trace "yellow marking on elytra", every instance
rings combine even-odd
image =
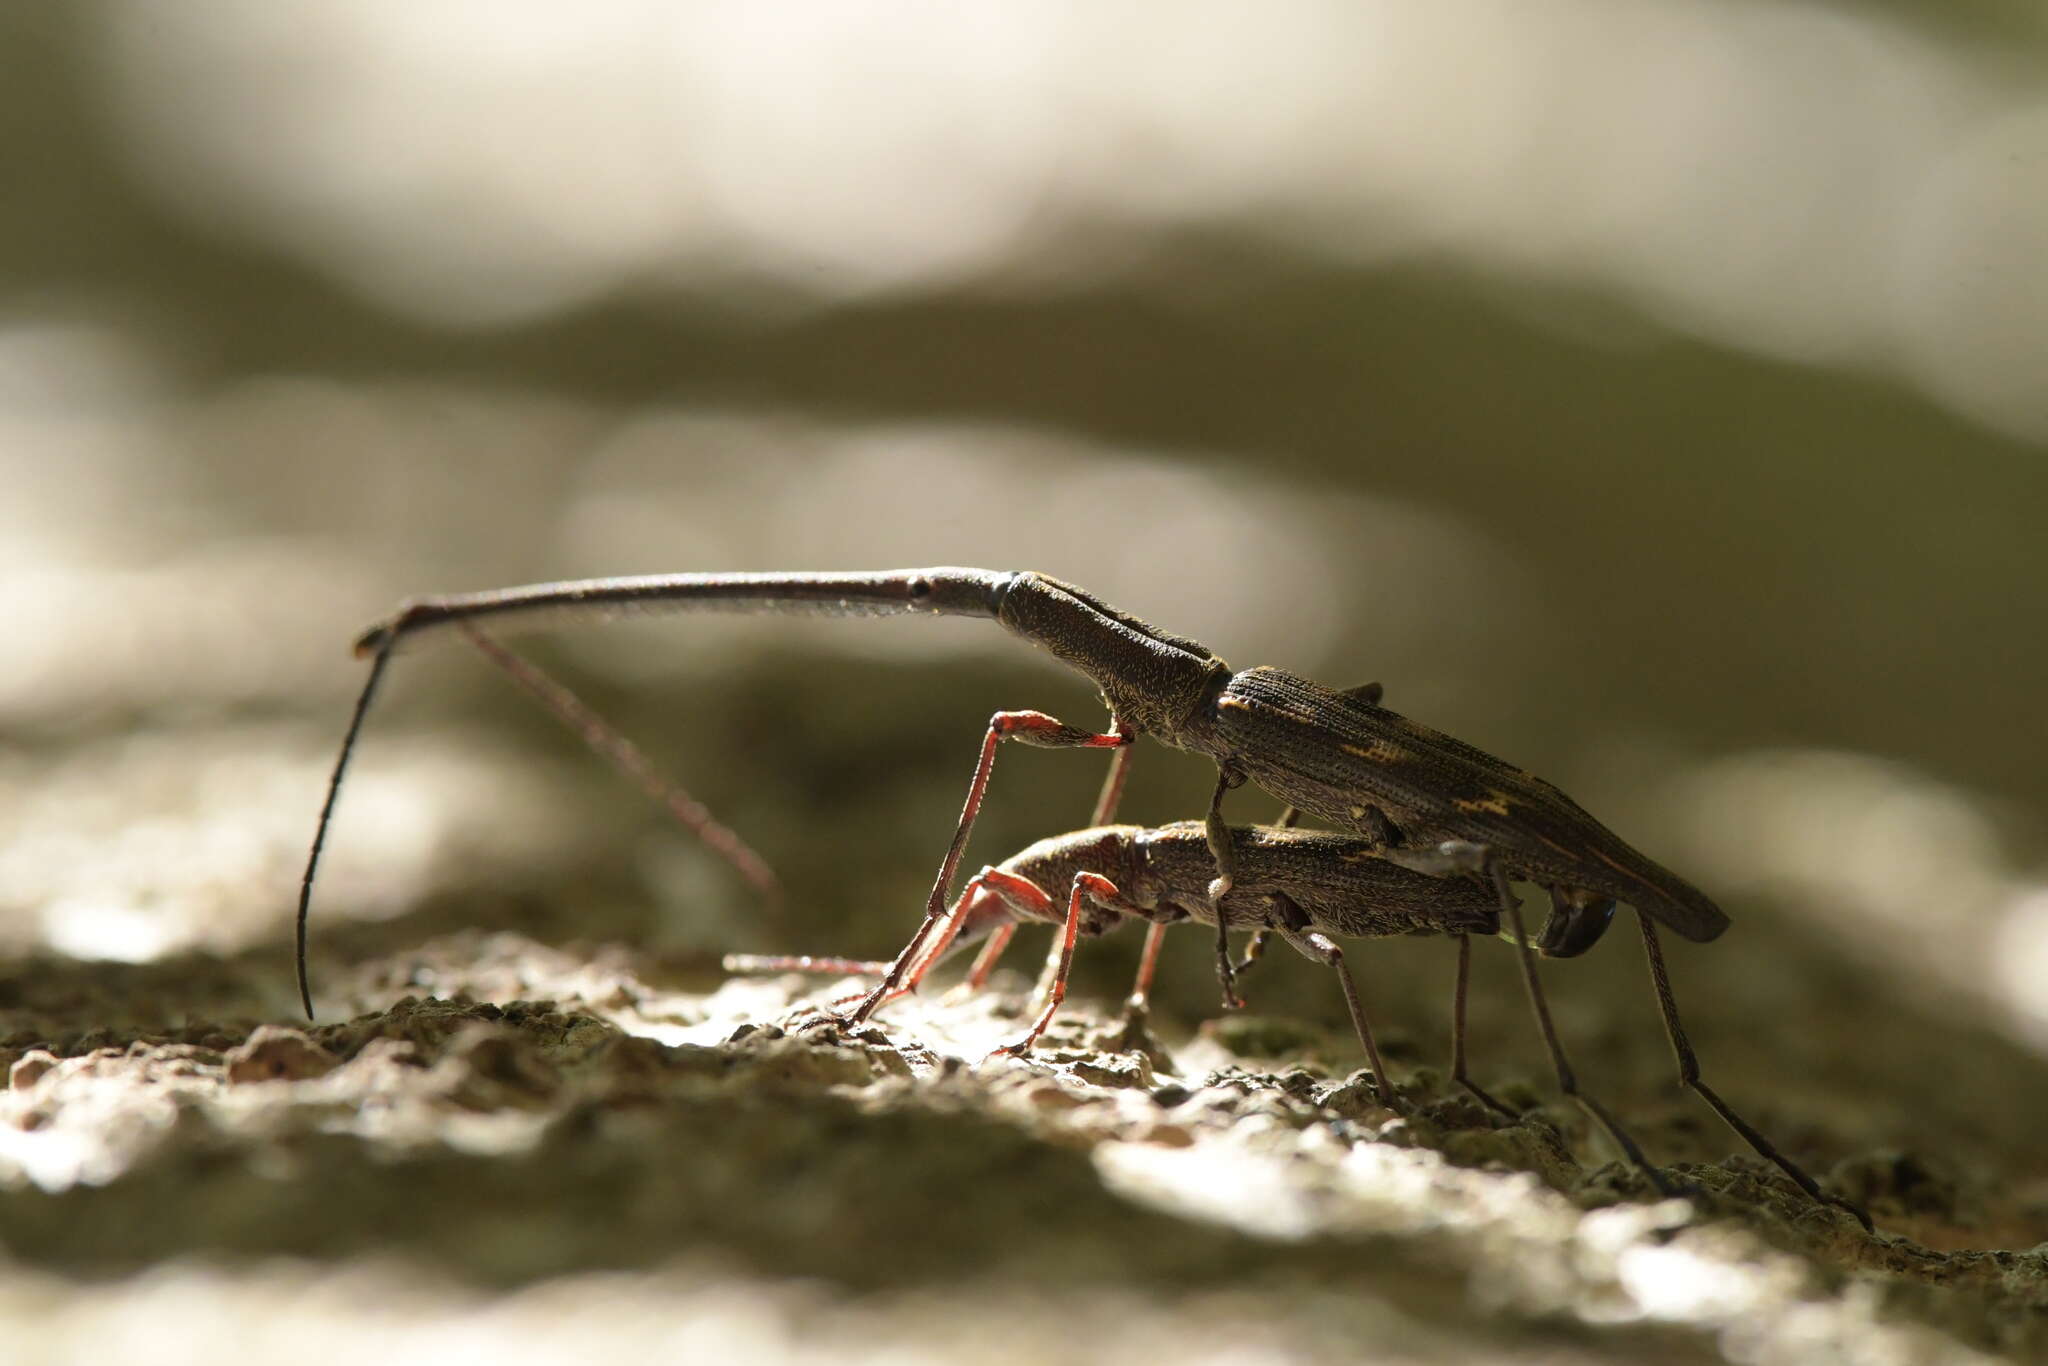
[[[1494,789],[1489,789],[1486,798],[1458,798],[1453,801],[1454,807],[1461,812],[1472,814],[1484,812],[1504,817],[1508,815],[1512,799],[1509,795]]]
[[[1401,746],[1385,740],[1377,740],[1363,747],[1345,743],[1339,746],[1344,752],[1368,761],[1378,763],[1402,763],[1414,758],[1412,752]]]
[[[1263,702],[1254,702],[1241,698],[1224,695],[1217,699],[1218,708],[1245,712],[1262,711],[1268,715],[1303,725],[1313,724],[1313,716],[1296,708],[1269,701]]]

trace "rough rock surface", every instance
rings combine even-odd
[[[348,993],[386,1007],[311,1028],[256,1023],[276,960],[191,958],[139,967],[47,960],[14,977],[4,1046],[11,1087],[0,1099],[0,1226],[13,1267],[5,1293],[42,1325],[22,1360],[85,1360],[119,1328],[338,1363],[431,1340],[509,1363],[654,1351],[805,1361],[887,1351],[912,1360],[1444,1361],[1959,1361],[2048,1351],[2048,1262],[2040,1212],[1944,1168],[1934,1154],[1858,1150],[1844,1133],[1797,1134],[1799,1150],[1849,1152],[1824,1179],[1871,1205],[1876,1238],[1747,1156],[1671,1163],[1689,1198],[1663,1201],[1531,1077],[1500,1087],[1522,1118],[1502,1121],[1421,1065],[1401,1068],[1403,1114],[1381,1107],[1345,1036],[1278,1016],[1231,1017],[1170,1045],[1074,1001],[1029,1059],[984,1056],[1022,1028],[1022,983],[955,1000],[907,1000],[851,1031],[822,1008],[845,984],[741,978],[706,992],[676,989],[659,963],[466,930],[359,964]],[[1732,1143],[1679,1099],[1629,1121],[1660,1159],[1724,1149]]]

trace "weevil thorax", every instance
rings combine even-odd
[[[1374,813],[1394,813],[1415,804],[1419,754],[1406,743],[1406,735],[1389,723],[1394,714],[1280,669],[1262,666],[1233,674],[1214,700],[1207,752],[1222,757],[1254,783],[1332,827],[1375,837]]]
[[[998,619],[1007,629],[1041,647],[1095,682],[1112,713],[1127,729],[1149,734],[1178,747],[1202,749],[1196,740],[1212,700],[1230,678],[1229,666],[1200,643],[1167,633],[1100,601],[1084,590],[1032,572],[1020,572],[994,592]]]
[[[1215,875],[1215,859],[1207,843],[1205,826],[1201,821],[1184,821],[1139,831],[1133,841],[1131,884],[1125,895],[1148,911],[1179,908],[1191,915],[1207,901],[1207,887]]]
[[[1064,833],[1038,840],[999,864],[1004,871],[1033,880],[1049,891],[1065,888],[1077,872],[1092,872],[1115,881],[1127,874],[1128,851],[1135,837],[1142,833],[1138,826],[1111,825]]]
[[[1045,909],[1031,913],[1031,918],[1059,919],[1065,914],[1068,892],[1077,873],[1093,873],[1111,881],[1125,900],[1135,900],[1144,886],[1144,857],[1140,842],[1148,832],[1137,826],[1102,826],[1049,837],[1027,847],[999,864],[1002,870],[1036,884],[1049,898]],[[1114,915],[1091,906],[1087,933],[1099,933],[1114,921]]]

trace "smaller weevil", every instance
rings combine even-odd
[[[1221,904],[1225,931],[1250,931],[1254,935],[1240,972],[1255,960],[1270,937],[1279,937],[1306,957],[1334,968],[1382,1103],[1400,1109],[1362,998],[1337,938],[1375,938],[1399,935],[1447,935],[1457,940],[1458,958],[1452,1004],[1452,1079],[1492,1110],[1513,1120],[1518,1115],[1471,1080],[1466,1061],[1466,1012],[1471,936],[1500,937],[1517,946],[1529,997],[1562,1090],[1584,1107],[1629,1159],[1664,1191],[1672,1188],[1610,1114],[1578,1086],[1549,1014],[1533,959],[1577,957],[1597,942],[1612,918],[1559,899],[1535,936],[1526,935],[1516,900],[1501,901],[1490,880],[1433,876],[1402,866],[1370,841],[1353,836],[1272,825],[1227,828],[1237,877]],[[1190,821],[1160,827],[1102,826],[1043,839],[970,879],[934,933],[911,960],[890,1000],[915,990],[936,963],[961,944],[987,941],[964,981],[969,989],[982,986],[1021,923],[1060,925],[1044,1005],[1025,1034],[996,1051],[1016,1055],[1028,1052],[1048,1027],[1063,999],[1077,941],[1137,920],[1156,928],[1186,923],[1216,926],[1218,904],[1208,893],[1215,865],[1207,823]],[[1654,990],[1684,1086],[1697,1092],[1757,1153],[1772,1162],[1816,1201],[1845,1209],[1869,1229],[1868,1215],[1856,1205],[1830,1195],[1705,1085],[1677,1012],[1654,929],[1640,920]],[[891,964],[834,958],[731,955],[724,961],[731,972],[796,970],[866,975],[886,973]],[[1130,1002],[1141,1008],[1152,982],[1159,939],[1150,934]],[[1446,867],[1457,863],[1459,850],[1439,851]]]

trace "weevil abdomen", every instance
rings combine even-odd
[[[1510,874],[1550,886],[1585,889],[1628,903],[1694,941],[1710,941],[1727,928],[1727,918],[1703,893],[1634,849],[1549,782],[1479,749],[1375,704],[1369,704],[1277,669],[1256,668],[1234,674],[1216,699],[1212,720],[1215,743],[1250,780],[1334,828],[1378,839],[1397,833],[1399,847],[1420,850],[1450,839],[1485,846]]]
[[[1372,841],[1340,833],[1257,826],[1233,828],[1230,832],[1238,876],[1223,909],[1231,929],[1273,928],[1265,909],[1279,895],[1301,910],[1309,928],[1349,937],[1380,937],[1411,934],[1496,933],[1499,911],[1491,889],[1471,881],[1428,877],[1379,858]],[[1167,901],[1185,908],[1190,918],[1213,924],[1216,916],[1205,890],[1215,871],[1202,822],[1181,822],[1138,833],[1141,872],[1135,895],[1140,900]]]

